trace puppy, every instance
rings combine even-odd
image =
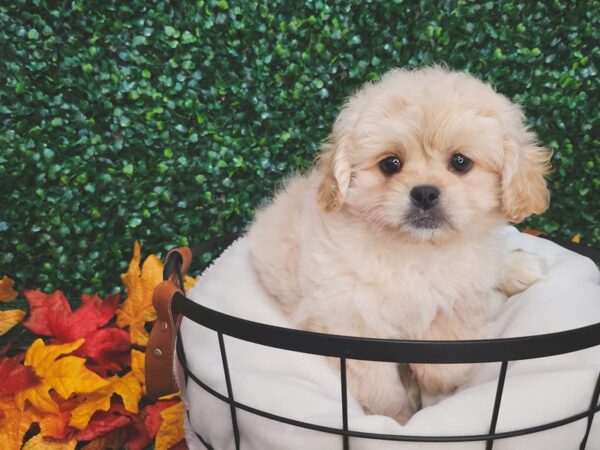
[[[548,172],[550,152],[536,145],[534,133],[528,131],[520,108],[482,82],[466,74],[432,67],[414,71],[392,70],[375,83],[368,83],[349,99],[339,115],[316,166],[309,174],[291,179],[270,205],[258,212],[248,234],[254,266],[263,285],[297,327],[311,331],[363,337],[430,340],[482,339],[492,293],[498,289],[509,296],[522,291],[543,275],[540,261],[522,252],[506,254],[498,228],[507,222],[517,223],[533,213],[542,213],[550,202],[544,176]],[[389,415],[404,424],[418,406],[403,384],[397,365],[364,361],[348,361],[348,388],[368,413]],[[471,366],[413,364],[409,366],[421,390],[431,394],[448,393],[467,380]]]

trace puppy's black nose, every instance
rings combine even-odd
[[[432,207],[437,203],[439,196],[440,192],[438,188],[434,186],[430,185],[421,185],[413,188],[410,193],[411,198],[414,205],[424,210],[430,209]]]

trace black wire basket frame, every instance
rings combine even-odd
[[[426,341],[365,338],[325,334],[273,326],[243,319],[225,314],[200,305],[177,292],[173,299],[173,312],[184,316],[200,325],[217,332],[227,391],[226,396],[213,389],[196,376],[187,365],[185,351],[179,331],[176,344],[178,360],[182,368],[186,385],[191,380],[213,396],[229,405],[236,450],[241,448],[240,431],[237,422],[237,409],[241,410],[275,421],[302,428],[341,436],[342,450],[350,450],[350,437],[392,441],[417,442],[459,442],[486,441],[486,450],[492,450],[495,440],[527,435],[559,427],[587,417],[587,426],[580,442],[580,450],[585,450],[595,414],[600,408],[598,401],[600,394],[600,372],[597,378],[590,403],[580,413],[551,422],[531,427],[496,433],[496,425],[501,404],[508,362],[552,356],[578,351],[600,345],[600,323],[557,333],[511,338],[458,341]],[[401,363],[452,364],[465,363],[501,363],[490,424],[488,434],[436,436],[383,434],[354,431],[348,428],[346,359]],[[235,401],[223,335],[254,343],[285,350],[331,357],[339,359],[342,408],[342,428],[334,428],[296,420],[257,409]],[[240,235],[235,233],[216,238],[191,248],[193,257],[230,245]],[[589,257],[600,265],[600,250],[555,238],[547,238],[569,249]],[[165,262],[164,273],[165,281],[174,272],[179,275],[179,282],[183,293],[183,280],[180,272],[181,261],[176,252]],[[195,434],[208,450],[215,450],[202,435]]]

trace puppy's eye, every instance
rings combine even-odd
[[[391,175],[399,172],[402,168],[402,162],[397,156],[391,156],[384,159],[379,162],[379,166],[382,172],[387,175]]]
[[[453,170],[460,173],[465,173],[469,171],[472,167],[472,160],[463,155],[459,153],[456,153],[451,156],[450,164]]]

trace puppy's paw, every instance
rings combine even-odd
[[[474,364],[411,364],[410,366],[418,381],[421,391],[429,395],[434,395],[441,394],[445,395],[450,394],[459,386],[465,383],[470,376],[474,368]]]
[[[503,266],[503,271],[498,289],[509,297],[524,291],[536,282],[544,279],[548,269],[544,260],[537,256],[526,252],[522,250],[518,249],[509,253],[505,258]]]

